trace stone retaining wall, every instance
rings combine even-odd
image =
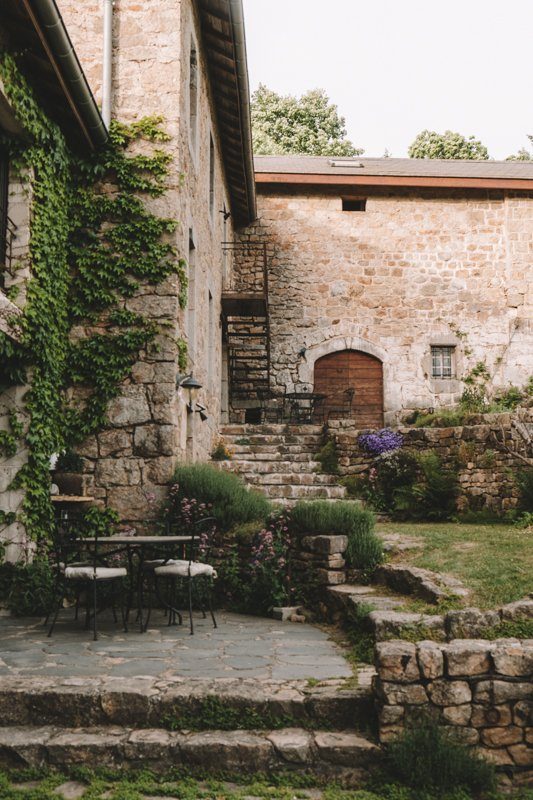
[[[402,427],[398,429],[404,437],[404,446],[418,452],[430,450],[437,454],[445,466],[458,470],[460,493],[458,504],[459,510],[470,508],[475,511],[485,508],[500,512],[517,506],[518,493],[515,481],[516,472],[526,466],[520,456],[531,456],[528,446],[519,429],[530,435],[533,424],[533,409],[519,409],[516,413],[488,414],[473,418],[473,424],[444,428],[412,428]],[[343,419],[329,422],[329,430],[338,450],[340,470],[343,475],[363,474],[371,466],[373,458],[361,450],[357,442],[360,431]]]
[[[479,747],[482,754],[521,785],[530,785],[533,780],[533,640],[501,639],[493,642],[473,639],[452,641],[447,644],[425,641],[414,644],[403,641],[381,642],[376,647],[376,675],[375,686],[378,708],[380,742],[387,742],[395,738],[409,721],[424,712],[458,734],[466,744]]]

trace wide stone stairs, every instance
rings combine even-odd
[[[219,467],[240,474],[245,482],[261,491],[274,502],[289,506],[300,499],[308,500],[321,499],[337,500],[345,497],[346,490],[339,482],[337,476],[320,472],[320,463],[315,459],[323,443],[323,427],[318,425],[265,424],[261,425],[241,424],[230,424],[222,427],[221,436],[232,454],[231,460],[219,462]]]
[[[353,787],[361,786],[381,756],[372,734],[374,711],[370,686],[350,688],[343,680],[328,680],[314,686],[304,680],[263,684],[255,680],[173,680],[140,678],[46,678],[0,677],[0,768],[48,767],[67,771],[77,766],[119,769],[150,769],[165,772],[177,767],[196,773],[277,773],[281,770],[309,773]]]

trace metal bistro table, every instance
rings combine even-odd
[[[97,548],[101,545],[113,547],[106,555],[126,553],[129,573],[132,577],[136,574],[136,579],[130,582],[128,601],[127,617],[133,604],[133,597],[134,585],[137,585],[138,610],[141,632],[144,630],[142,600],[143,600],[142,583],[144,576],[144,566],[147,560],[146,555],[150,550],[163,551],[161,562],[163,565],[169,559],[185,556],[184,550],[186,545],[192,542],[194,538],[192,535],[137,535],[131,536],[117,534],[109,536],[87,537],[78,537],[75,543]],[[160,597],[155,584],[156,598],[169,612],[169,621],[172,617],[171,611],[181,620],[181,614]],[[136,571],[134,567],[134,554],[138,560]],[[181,549],[181,553],[176,553],[177,546]]]
[[[290,392],[285,395],[290,404],[290,410],[289,421],[301,424],[313,424],[318,413],[320,404],[327,398],[326,394],[309,391],[295,391]]]

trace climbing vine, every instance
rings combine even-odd
[[[105,426],[108,402],[120,393],[120,387],[142,350],[159,332],[154,322],[128,308],[128,301],[144,286],[154,286],[175,273],[179,282],[178,304],[186,306],[187,286],[184,261],[179,259],[171,238],[177,222],[156,215],[147,208],[142,195],[155,199],[164,193],[171,155],[156,145],[169,141],[160,118],[145,118],[128,126],[114,121],[106,147],[86,159],[72,155],[60,130],[41,110],[11,54],[0,54],[0,73],[8,99],[31,141],[6,139],[2,143],[9,148],[11,160],[31,182],[32,218],[30,237],[31,278],[27,287],[27,299],[20,325],[19,344],[0,334],[0,369],[3,385],[22,385],[28,377],[30,386],[25,398],[27,461],[11,486],[25,488],[21,519],[34,541],[47,543],[53,527],[49,469],[51,455],[73,446]],[[9,431],[0,436],[0,451],[12,455],[24,428],[14,416]],[[141,141],[151,143],[149,154]],[[136,154],[131,153],[134,143],[139,142]]]

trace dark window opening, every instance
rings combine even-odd
[[[5,282],[5,269],[8,265],[7,264],[9,254],[8,241],[9,232],[8,227],[9,220],[8,215],[9,172],[9,164],[7,154],[0,150],[0,287],[4,288]]]
[[[261,407],[257,408],[251,408],[245,409],[245,424],[261,424]]]
[[[342,210],[350,212],[364,212],[366,209],[366,199],[348,199],[342,198]]]

